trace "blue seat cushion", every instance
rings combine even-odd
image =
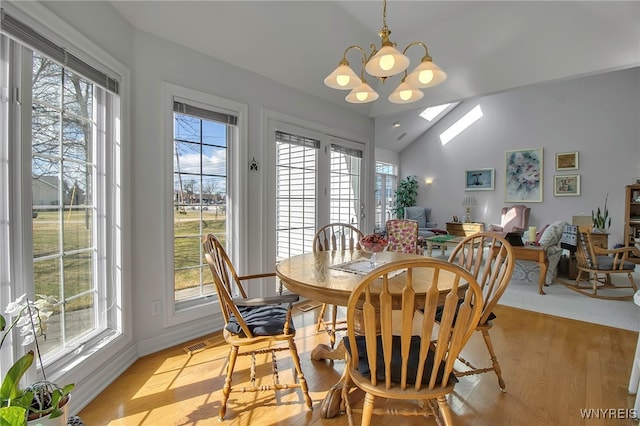
[[[421,338],[418,336],[412,336],[411,339],[407,372],[407,384],[415,384],[419,359],[420,342]],[[392,336],[392,345],[391,376],[392,383],[401,383],[402,366],[401,347],[401,340],[400,336]],[[359,357],[358,362],[358,369],[362,375],[369,376],[371,375],[368,359],[366,355],[366,345],[365,336],[356,336],[356,343]],[[385,370],[382,347],[382,339],[378,335],[377,342],[377,365],[376,376],[378,380],[385,381]],[[429,382],[434,360],[433,350],[429,349],[424,366],[424,374],[422,380],[422,384],[428,384]],[[444,370],[444,363],[441,363],[436,378],[438,383],[442,381]],[[343,341],[346,349],[350,355],[351,351],[348,338],[344,336]],[[457,383],[458,381],[453,372],[449,374],[448,383]]]
[[[610,256],[597,256],[598,268],[600,270],[612,270],[613,266],[613,262],[614,258]],[[623,265],[623,270],[634,270],[636,265],[632,262],[625,261]]]
[[[266,336],[282,334],[288,310],[287,307],[280,305],[268,305],[264,306],[239,306],[238,309],[252,334],[256,336]],[[238,335],[244,335],[239,323],[232,313],[225,329],[231,333]],[[291,333],[295,331],[294,325],[292,320],[289,321],[289,332]]]

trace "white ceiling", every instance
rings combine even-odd
[[[423,100],[413,104],[399,105],[388,102],[387,97],[399,82],[399,77],[392,77],[383,84],[371,77],[366,79],[380,94],[380,100],[364,105],[352,105],[343,100],[347,92],[330,89],[322,81],[337,66],[346,47],[357,43],[370,53],[370,44],[380,45],[377,33],[382,27],[382,1],[111,1],[112,5],[136,28],[175,42],[376,119],[376,146],[398,152],[422,134],[430,125],[416,114],[426,107],[539,83],[616,70],[640,65],[640,1],[413,1],[389,0],[387,6],[387,24],[392,33],[390,37],[402,49],[413,41],[421,41],[427,44],[434,61],[449,75],[442,85],[426,90]],[[411,60],[410,71],[424,55],[420,48],[414,46],[406,52]],[[351,50],[347,57],[356,73],[360,72],[358,51]],[[398,132],[408,133],[401,141],[397,141]],[[392,126],[396,121],[401,121],[401,130]]]

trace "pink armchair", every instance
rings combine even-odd
[[[489,224],[489,231],[500,232],[522,232],[528,228],[530,208],[523,205],[514,205],[510,207],[503,207],[501,211],[501,220],[500,224]]]

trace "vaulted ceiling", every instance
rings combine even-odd
[[[344,99],[347,92],[327,88],[322,81],[337,66],[346,47],[356,44],[370,52],[370,44],[380,45],[377,33],[382,27],[383,1],[112,1],[113,7],[136,28],[189,47],[198,51],[376,119],[376,143],[378,147],[400,151],[428,128],[428,122],[416,117],[423,108],[539,83],[601,73],[640,65],[640,1],[411,1],[389,0],[387,7],[387,24],[392,33],[390,37],[403,50],[411,41],[421,41],[427,44],[434,61],[447,73],[448,78],[442,85],[426,90],[424,98],[417,103],[400,105],[390,103],[386,98],[401,80],[398,76],[390,78],[383,84],[372,77],[366,79],[380,94],[380,100],[362,105],[348,104]],[[410,70],[418,63],[424,52],[419,47],[406,51],[411,61]],[[355,71],[359,74],[361,58],[355,50],[346,56]],[[391,125],[400,120],[408,136],[397,142],[397,130]]]

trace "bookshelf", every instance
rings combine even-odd
[[[625,208],[625,246],[632,246],[640,242],[640,185],[626,185]],[[640,264],[640,257],[630,256],[629,260]]]

